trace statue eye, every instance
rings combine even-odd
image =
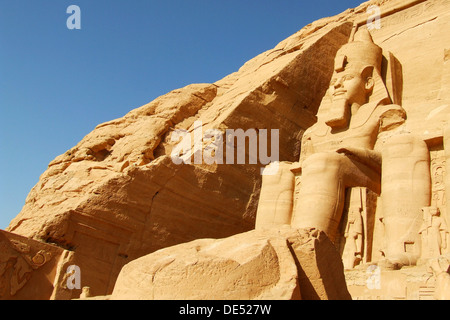
[[[347,75],[345,76],[344,76],[343,80],[346,81],[352,80],[354,77],[353,75]]]

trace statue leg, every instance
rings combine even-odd
[[[294,185],[294,174],[290,171],[292,163],[286,162],[281,162],[279,163],[268,165],[268,170],[275,166],[274,174],[268,175],[263,175],[262,180],[262,184],[259,203],[257,211],[255,227],[256,229],[267,228],[280,225],[289,224],[291,219],[293,203]]]
[[[367,187],[375,192],[379,193],[380,187],[380,175],[368,167],[342,154],[334,153],[319,153],[311,156],[304,161],[302,169],[301,185],[297,203],[291,223],[292,227],[299,228],[304,228],[313,227],[324,231],[330,239],[334,242],[341,218],[344,205],[345,195],[345,189],[349,187]]]
[[[420,254],[420,228],[422,221],[422,208],[430,206],[431,196],[431,185],[429,151],[425,142],[411,135],[404,134],[393,137],[387,141],[383,147],[382,155],[383,159],[382,172],[382,207],[384,219],[386,243],[385,254],[388,264],[395,268],[405,265],[414,265]]]

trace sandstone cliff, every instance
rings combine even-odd
[[[261,181],[260,171],[261,165],[175,165],[170,156],[173,146],[170,137],[175,128],[193,131],[193,122],[201,119],[205,131],[209,128],[228,129],[280,129],[280,159],[293,161],[298,157],[299,141],[303,131],[314,123],[316,112],[331,76],[333,55],[347,39],[353,24],[346,22],[331,22],[320,26],[321,31],[311,32],[319,27],[309,27],[247,63],[237,72],[213,84],[197,84],[173,91],[140,108],[132,111],[120,119],[99,125],[76,146],[54,160],[29,194],[22,212],[11,222],[8,231],[61,246],[71,250],[102,267],[87,267],[84,276],[95,279],[97,290],[93,287],[93,294],[105,294],[111,292],[117,274],[126,262],[162,248],[200,238],[221,238],[253,229]]]
[[[372,31],[374,41],[393,53],[401,64],[403,75],[403,93],[398,97],[408,115],[407,129],[420,136],[432,146],[442,144],[442,129],[445,123],[450,99],[448,83],[450,38],[446,34],[450,24],[450,6],[447,0],[412,1],[378,0],[364,3],[337,16],[316,21],[280,43],[273,49],[263,53],[248,62],[238,71],[212,84],[194,84],[171,92],[115,120],[99,125],[73,148],[52,161],[28,196],[21,212],[11,223],[7,231],[56,245],[74,252],[94,295],[110,294],[121,269],[126,263],[160,249],[202,238],[222,238],[252,230],[261,186],[260,161],[255,165],[216,165],[174,164],[170,156],[175,144],[170,138],[177,128],[194,132],[193,122],[201,120],[204,129],[280,129],[280,161],[298,161],[302,133],[315,122],[317,110],[326,91],[333,71],[333,60],[336,52],[349,38],[354,24],[364,25],[367,18],[366,10],[370,4],[379,5],[383,12],[382,29]]]
[[[323,232],[316,230],[295,230],[288,227],[278,229],[254,230],[224,239],[201,239],[160,250],[131,262],[122,269],[110,299],[115,300],[131,299],[136,300],[262,300],[346,300],[351,299],[345,283],[341,258],[332,243]]]

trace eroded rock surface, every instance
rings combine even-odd
[[[73,254],[73,260],[83,271],[84,286],[89,286],[91,296],[111,294],[120,269],[128,262],[158,250],[199,239],[230,237],[253,229],[261,187],[261,159],[254,165],[174,164],[170,156],[177,143],[170,140],[177,129],[183,129],[193,134],[195,121],[201,121],[204,129],[279,130],[279,161],[298,162],[304,132],[316,123],[318,110],[332,77],[336,52],[349,40],[355,25],[363,29],[367,22],[369,5],[378,5],[381,11],[381,28],[371,31],[373,41],[397,59],[390,70],[381,70],[381,75],[401,73],[402,77],[387,78],[386,87],[393,101],[405,110],[407,118],[401,129],[426,143],[430,157],[430,207],[438,207],[442,219],[449,221],[450,213],[448,197],[450,176],[445,164],[449,155],[448,140],[449,96],[450,40],[447,34],[450,24],[450,9],[448,0],[373,0],[335,16],[316,21],[245,64],[236,72],[212,84],[196,84],[172,91],[118,119],[99,125],[73,148],[51,162],[35,187],[31,191],[21,212],[10,224],[7,231],[66,249]],[[365,211],[367,215],[364,242],[372,241],[372,247],[365,245],[362,264],[381,260],[385,252],[383,214],[380,210]],[[340,242],[342,254],[354,257],[354,251],[346,249]],[[364,195],[367,203],[377,202],[377,198],[369,193]],[[344,225],[335,237],[342,240],[345,229]],[[406,238],[404,249],[409,251],[412,243]],[[270,248],[260,243],[260,247],[270,253]],[[450,243],[440,253],[448,253]],[[301,293],[304,299],[308,293],[304,288]],[[394,95],[392,87],[399,88]]]
[[[119,276],[111,299],[178,300],[248,300],[252,299],[281,300],[350,299],[345,282],[342,262],[336,249],[324,233],[317,230],[296,230],[288,228],[268,229],[261,231],[252,231],[221,239],[202,239],[164,249],[130,262],[122,270]]]
[[[122,118],[99,125],[76,146],[52,161],[28,196],[23,210],[11,223],[7,230],[18,234],[58,245],[76,252],[80,261],[86,259],[84,276],[98,283],[92,289],[92,295],[110,294],[118,273],[125,263],[159,249],[200,238],[221,238],[253,229],[261,181],[261,164],[223,165],[174,164],[170,156],[176,143],[170,140],[175,129],[194,130],[193,125],[196,120],[201,121],[205,130],[247,129],[279,129],[279,158],[292,161],[298,153],[299,139],[304,131],[315,122],[315,114],[332,72],[333,56],[340,46],[347,41],[352,25],[348,22],[331,22],[313,34],[301,33],[247,63],[237,72],[213,84],[195,84],[169,93],[142,107],[132,111]]]

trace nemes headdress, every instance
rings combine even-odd
[[[381,48],[374,43],[371,35],[368,30],[362,29],[355,34],[353,39],[338,50],[335,60],[335,71],[338,72],[350,69],[360,72],[365,68],[372,65],[380,74],[383,56],[383,52]]]

